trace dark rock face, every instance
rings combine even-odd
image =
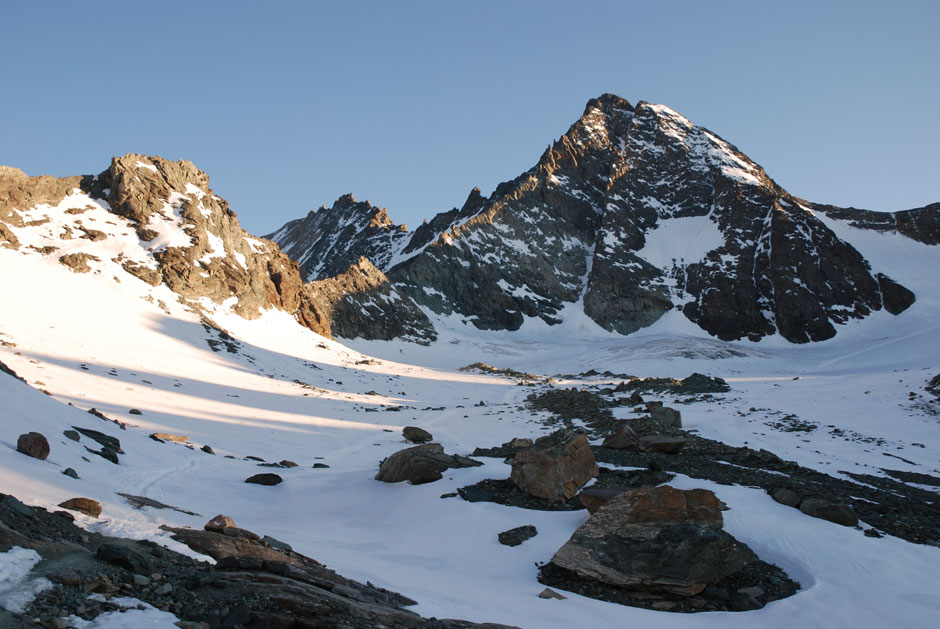
[[[37,432],[31,432],[20,435],[17,440],[17,451],[28,456],[41,460],[45,460],[48,456],[50,452],[50,446],[45,436]]]
[[[512,458],[511,480],[521,490],[533,496],[555,502],[563,502],[571,498],[590,480],[598,475],[598,468],[593,454],[585,436],[566,430],[561,430],[537,439],[532,447],[522,450]]]
[[[526,317],[538,317],[551,324],[561,322],[564,307],[583,299],[584,312],[602,327],[625,335],[647,326],[676,308],[699,326],[723,340],[756,339],[778,332],[792,342],[820,341],[835,335],[835,324],[864,317],[883,308],[896,315],[913,303],[914,296],[901,286],[872,274],[869,264],[849,243],[840,240],[815,213],[841,218],[861,216],[876,223],[877,214],[808,204],[782,189],[756,164],[723,139],[664,106],[640,102],[636,106],[609,93],[588,102],[582,117],[546,150],[535,166],[512,181],[501,184],[488,199],[475,189],[461,208],[442,213],[417,229],[408,241],[353,235],[349,245],[373,258],[395,286],[418,303],[438,313],[458,313],[480,329],[517,329]],[[940,242],[940,203],[918,209],[889,215],[890,228],[923,242]],[[329,264],[329,258],[311,259],[335,246],[347,247],[347,223],[329,236],[322,229],[330,222],[323,218],[311,242],[291,241],[314,268]],[[300,239],[300,224],[285,226],[276,236]],[[365,217],[375,213],[371,205],[361,211]],[[376,251],[376,243],[387,243],[384,252]],[[312,222],[323,210],[303,220]]]
[[[379,471],[375,478],[380,481],[391,483],[408,481],[415,485],[433,482],[442,478],[442,473],[448,469],[478,466],[483,464],[467,457],[446,454],[440,443],[428,443],[398,451],[381,462]]]
[[[278,244],[283,252],[298,262],[301,275],[306,281],[322,280],[342,274],[362,257],[367,257],[378,269],[386,269],[393,255],[406,243],[410,236],[404,225],[395,225],[384,209],[372,206],[368,201],[358,202],[349,194],[338,199],[331,208],[322,207],[315,212],[310,212],[305,218],[292,221],[266,237]]]
[[[328,336],[387,340],[397,338],[423,343],[436,339],[436,333],[424,313],[407,297],[389,283],[388,278],[366,258],[362,257],[337,277],[315,281],[305,285],[302,290],[303,301],[297,313],[298,319],[308,327]]]
[[[848,222],[853,227],[889,233],[898,233],[911,239],[929,245],[940,245],[940,203],[932,203],[924,207],[894,212],[878,212],[853,208],[843,208],[822,204],[812,204],[813,209],[833,218]]]
[[[630,590],[690,596],[700,593],[707,585],[739,570],[757,558],[749,548],[721,530],[722,520],[719,500],[708,490],[678,490],[668,486],[631,489],[614,498],[595,512],[554,556],[552,563],[587,578]]]

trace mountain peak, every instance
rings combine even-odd
[[[307,281],[321,280],[342,274],[362,256],[368,257],[378,268],[383,269],[392,257],[405,243],[409,235],[404,225],[395,225],[385,209],[373,205],[368,201],[356,201],[352,194],[345,194],[337,199],[329,209],[325,206],[301,219],[289,222],[273,233],[265,236],[277,243],[282,250],[299,263],[302,277]]]

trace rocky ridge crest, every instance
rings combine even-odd
[[[386,268],[396,250],[401,248],[409,236],[405,225],[394,225],[385,209],[372,206],[369,201],[357,202],[350,193],[336,200],[331,208],[323,207],[301,219],[290,221],[277,231],[264,237],[276,242],[287,255],[298,262],[301,274],[306,282],[338,276],[363,257],[367,257],[376,267]]]
[[[721,340],[756,339],[778,333],[791,342],[823,341],[836,333],[835,325],[884,309],[896,315],[914,303],[914,294],[873,268],[851,244],[839,238],[816,213],[879,229],[889,229],[928,244],[938,243],[939,204],[888,216],[811,204],[788,193],[736,147],[667,107],[643,102],[634,105],[609,93],[588,102],[582,117],[545,151],[535,166],[485,197],[475,188],[463,206],[436,216],[416,230],[406,244],[368,255],[391,262],[377,265],[400,291],[438,314],[457,313],[480,329],[517,329],[527,317],[538,317],[550,324],[560,323],[573,303],[604,329],[627,334],[652,324],[669,311],[676,310]],[[339,237],[319,231],[316,245]],[[291,243],[300,248],[298,233]]]
[[[21,249],[17,231],[58,224],[53,220],[65,219],[64,232],[47,234],[49,241],[74,240],[75,233],[93,242],[117,237],[122,228],[133,230],[139,242],[114,259],[128,273],[155,287],[162,283],[193,304],[204,298],[220,304],[227,301],[239,315],[253,320],[268,308],[285,310],[315,332],[328,336],[334,333],[371,338],[405,337],[425,340],[433,335],[425,317],[407,298],[395,291],[377,269],[354,262],[348,271],[336,279],[305,286],[298,266],[272,241],[251,236],[241,228],[236,215],[225,200],[211,192],[208,176],[188,161],[174,161],[134,154],[114,158],[109,168],[98,175],[64,178],[27,176],[19,170],[5,167],[0,171],[0,240],[6,248]],[[108,230],[90,229],[86,211],[104,210],[126,220],[122,226],[110,219]],[[60,256],[64,265],[80,257],[84,264],[73,264],[75,272],[90,272],[89,260],[102,262],[90,249]],[[59,255],[59,246],[32,247],[44,255]],[[73,207],[59,208],[64,199]]]

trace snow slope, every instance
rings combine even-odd
[[[539,600],[536,563],[548,561],[586,516],[583,512],[537,512],[440,496],[484,478],[505,478],[510,470],[498,459],[486,459],[483,467],[457,470],[427,486],[375,482],[378,461],[406,446],[399,433],[404,425],[424,426],[450,452],[463,453],[547,430],[521,405],[530,389],[508,379],[456,371],[474,360],[541,374],[576,373],[590,368],[630,374],[685,376],[694,371],[728,378],[733,390],[715,401],[682,406],[684,424],[705,436],[771,450],[782,457],[833,474],[852,469],[879,475],[882,466],[937,475],[940,468],[940,425],[923,393],[924,382],[940,370],[940,322],[937,283],[929,271],[940,267],[939,253],[921,244],[923,265],[903,276],[896,243],[873,239],[864,255],[918,293],[918,304],[898,317],[876,316],[850,325],[828,342],[797,348],[776,338],[757,343],[722,343],[672,313],[641,334],[624,337],[605,332],[585,318],[556,329],[532,319],[517,332],[483,333],[455,319],[436,319],[442,338],[427,348],[399,342],[336,342],[317,336],[277,310],[250,322],[215,304],[183,304],[164,286],[153,288],[126,274],[104,254],[92,273],[74,274],[49,256],[1,249],[0,358],[31,385],[0,374],[4,412],[0,440],[0,490],[49,509],[74,495],[95,498],[104,506],[100,520],[77,515],[80,525],[103,533],[156,540],[177,550],[186,550],[157,528],[162,524],[200,527],[217,512],[231,516],[239,526],[281,539],[348,577],[396,590],[420,602],[414,610],[424,615],[506,623],[528,628],[649,626],[654,627],[926,627],[940,622],[940,550],[890,538],[874,539],[777,504],[760,490],[677,477],[674,486],[710,488],[732,508],[725,513],[726,528],[767,560],[777,563],[804,586],[800,594],[753,612],[680,615],[625,607],[566,593],[567,600]],[[124,451],[118,466],[91,454],[61,434],[75,425],[118,436]],[[275,488],[247,485],[243,479],[261,471],[246,455],[298,462],[298,468],[277,470],[286,480]],[[52,444],[49,459],[41,462],[15,452],[16,436],[27,431],[43,432]],[[539,535],[514,549],[497,544],[497,532],[534,523]],[[116,492],[146,496],[201,515],[131,507]],[[769,425],[786,412],[821,426],[811,433],[782,432]],[[148,439],[153,431],[187,435],[193,447]],[[201,323],[204,313],[238,341],[228,343]],[[84,411],[92,407],[129,425],[123,430]],[[79,472],[78,481],[59,473],[68,466]],[[210,444],[216,456],[198,450]],[[122,626],[139,626],[128,616]]]

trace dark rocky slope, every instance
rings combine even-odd
[[[834,336],[836,324],[863,317],[883,308],[897,315],[915,302],[912,292],[873,270],[861,254],[821,222],[814,212],[900,233],[928,244],[937,243],[940,204],[887,216],[810,204],[785,192],[756,164],[732,145],[666,107],[642,102],[635,105],[608,93],[587,103],[583,116],[543,153],[535,167],[501,186],[488,198],[475,189],[461,208],[442,213],[416,230],[409,241],[356,237],[354,249],[388,264],[376,263],[402,292],[437,313],[458,313],[481,329],[517,329],[526,317],[538,317],[551,324],[561,321],[564,307],[579,302],[585,313],[605,329],[627,334],[651,324],[674,308],[707,331],[723,340],[756,339],[778,332],[792,342],[820,341]],[[288,225],[274,235],[309,256],[305,263],[317,266],[311,257],[344,236],[321,229],[334,222],[346,224],[343,200],[315,214],[321,227],[310,245],[301,245],[301,230]],[[378,241],[390,243],[381,253],[373,250]]]
[[[328,627],[457,629],[464,627],[499,628],[505,625],[479,624],[459,620],[427,619],[404,608],[416,603],[400,594],[347,579],[310,558],[295,552],[281,542],[237,528],[217,530],[171,529],[174,537],[200,553],[213,556],[216,565],[198,561],[148,541],[108,537],[76,527],[68,511],[49,512],[39,507],[29,507],[12,496],[0,494],[0,553],[16,547],[36,550],[42,557],[29,578],[46,577],[54,585],[40,594],[22,614],[0,610],[0,627],[61,627],[70,615],[90,621],[103,613],[121,609],[109,600],[111,596],[132,597],[176,615],[188,627],[221,627],[316,628]],[[97,600],[88,596],[92,594],[104,595]]]
[[[409,239],[409,235],[404,225],[395,225],[384,209],[372,206],[368,201],[358,202],[349,194],[338,199],[331,208],[321,207],[319,211],[309,213],[306,217],[289,222],[276,232],[265,237],[278,243],[282,251],[298,262],[301,275],[307,282],[338,276],[356,263],[360,257],[367,257],[377,268],[387,268],[394,252]]]

